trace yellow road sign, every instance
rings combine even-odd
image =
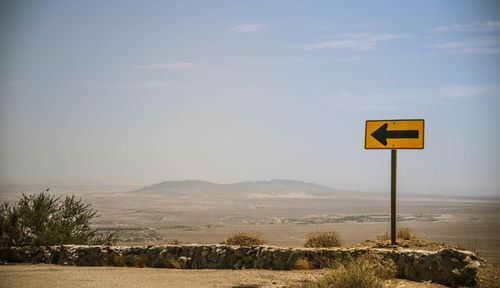
[[[365,128],[365,149],[424,149],[424,128],[425,124],[423,119],[403,119],[399,120],[367,120]]]

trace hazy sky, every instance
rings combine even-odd
[[[149,184],[166,180],[199,179],[222,183],[280,178],[309,181],[333,187],[369,191],[388,191],[390,179],[390,151],[364,150],[364,126],[367,119],[423,118],[426,122],[425,149],[398,151],[398,186],[402,192],[500,195],[500,4],[496,1],[128,1],[1,1],[0,17],[0,183],[108,183]]]

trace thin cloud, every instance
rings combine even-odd
[[[428,105],[438,97],[450,99],[469,98],[493,95],[500,95],[500,86],[476,85],[446,85],[438,88],[409,91],[391,91],[363,93],[354,93],[347,91],[340,91],[329,94],[330,95],[319,96],[319,99],[336,107],[352,111],[414,111],[416,105]]]
[[[317,26],[311,27],[314,29],[322,30],[326,31],[331,30],[336,30],[355,29],[361,29],[365,30],[366,29],[375,29],[381,27],[377,24],[368,22],[360,22],[360,23],[340,24]]]
[[[164,82],[146,82],[142,83],[130,83],[116,84],[112,87],[119,88],[156,88],[175,87],[183,87],[186,85]]]
[[[25,82],[19,81],[13,81],[9,82],[0,82],[0,87],[15,87],[24,86],[25,84]]]
[[[85,84],[92,86],[96,86],[108,88],[173,88],[186,87],[186,85],[184,84],[173,83],[167,82],[151,82],[129,83],[116,83],[96,82],[88,82]]]
[[[201,65],[201,63],[197,62],[170,62],[166,63],[158,63],[147,65],[143,65],[137,66],[134,68],[141,69],[151,70],[160,69],[187,69],[197,67]]]
[[[405,38],[409,38],[409,35],[399,34],[368,34],[365,33],[361,34],[354,34],[339,36],[344,39],[337,40],[318,43],[295,46],[300,49],[307,50],[317,50],[329,48],[332,49],[343,49],[366,50],[374,50],[376,46],[376,43],[386,41]]]
[[[353,57],[337,58],[330,61],[335,62],[350,62],[357,61],[368,60],[379,59],[382,57],[366,57],[357,56]]]
[[[461,85],[448,85],[440,88],[439,95],[444,98],[470,98],[484,95],[492,91],[492,88],[488,86]]]
[[[268,25],[264,24],[243,24],[245,25],[240,25],[232,27],[226,30],[229,32],[240,33],[253,32],[262,31],[266,29]]]
[[[340,91],[326,96],[320,96],[321,99],[326,102],[342,109],[353,111],[396,111],[409,110],[404,108],[398,100],[401,94],[397,93],[373,93],[365,94],[353,93],[345,91]]]
[[[441,26],[434,28],[434,31],[443,32],[475,32],[496,31],[500,31],[500,21],[486,21],[484,22],[480,22],[469,24],[453,24],[449,25]]]
[[[489,36],[487,37],[480,37],[467,39],[459,41],[450,42],[441,44],[433,45],[430,47],[441,49],[446,49],[451,52],[463,54],[500,54],[500,37],[496,36]]]

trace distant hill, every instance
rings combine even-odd
[[[136,190],[130,191],[130,193],[150,193],[180,196],[203,197],[217,196],[226,197],[268,198],[307,198],[330,197],[336,197],[346,192],[339,190],[316,184],[294,180],[280,179],[275,179],[268,181],[251,181],[229,184],[221,184],[198,180],[166,181],[141,188]]]

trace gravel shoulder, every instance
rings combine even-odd
[[[18,288],[52,287],[56,288],[63,287],[81,288],[92,287],[125,287],[129,288],[138,287],[236,287],[243,288],[266,287],[300,287],[301,283],[321,277],[322,270],[283,271],[259,270],[250,269],[246,270],[187,270],[156,268],[104,267],[91,267],[63,266],[48,264],[18,264],[0,266],[0,287]],[[413,287],[431,287],[438,288],[446,286],[435,284],[414,282],[397,279],[386,281],[387,286],[400,288]]]
[[[48,287],[70,287],[74,288],[95,287],[189,287],[289,287],[304,281],[315,279],[321,275],[320,271],[289,271],[251,270],[188,270],[157,268],[105,267],[88,267],[64,266],[45,264],[38,264],[34,265],[12,265],[0,266],[1,287],[17,287],[21,288]]]

